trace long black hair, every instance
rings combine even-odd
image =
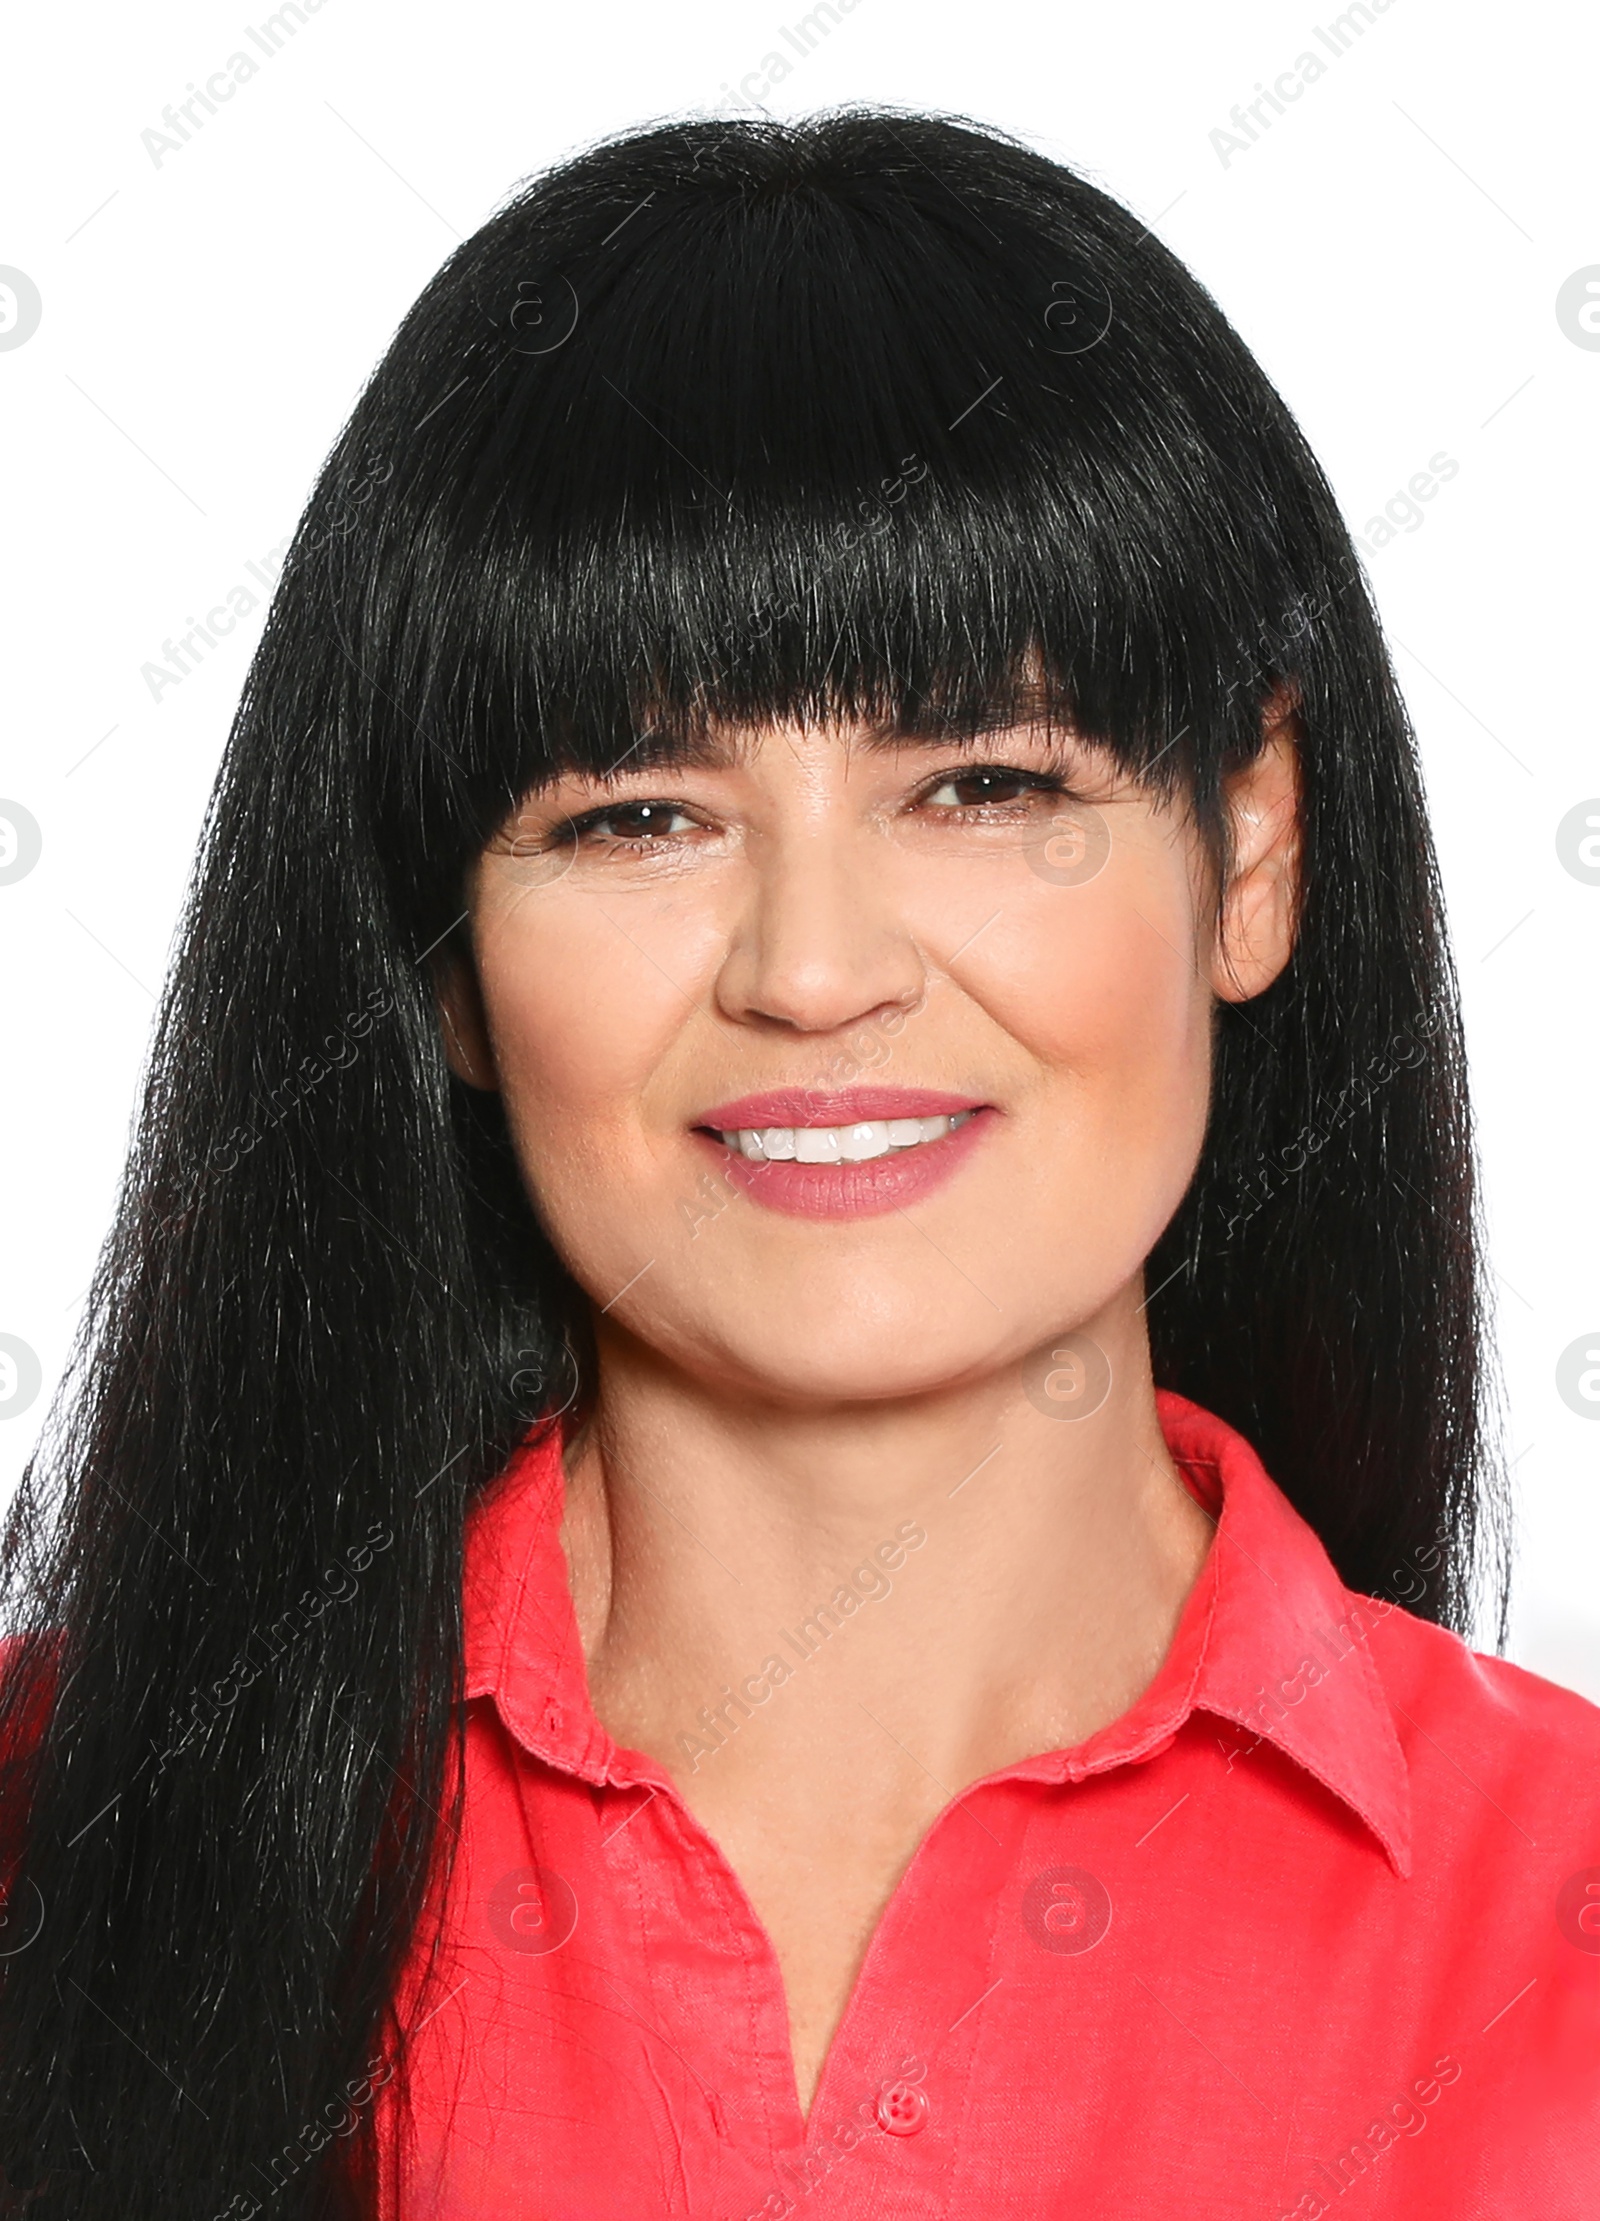
[[[1155,1375],[1242,1429],[1352,1584],[1464,1629],[1487,1574],[1504,1623],[1504,1532],[1481,1345],[1481,1268],[1459,1014],[1413,740],[1366,587],[1328,485],[1281,400],[1209,295],[1133,215],[1075,174],[999,133],[940,116],[851,111],[795,122],[679,122],[621,136],[536,179],[455,252],[409,313],[332,451],[294,539],[227,745],[152,1050],[137,1137],[75,1360],[7,1531],[13,1650],[0,1738],[8,1763],[8,1955],[0,1958],[0,2164],[16,2212],[132,2220],[369,2210],[374,2090],[399,2052],[393,1998],[432,1861],[448,1854],[457,1792],[463,1514],[515,1442],[588,1366],[583,1306],[529,1209],[497,1102],[449,1076],[431,992],[434,955],[460,927],[464,866],[550,767],[665,757],[706,719],[869,717],[950,736],[1004,723],[1039,699],[1164,794],[1186,797],[1225,870],[1219,782],[1256,753],[1274,688],[1295,702],[1303,763],[1304,894],[1295,956],[1266,994],[1216,1012],[1213,1113],[1195,1181],[1146,1270]]]

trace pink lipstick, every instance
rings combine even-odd
[[[711,1107],[693,1123],[706,1148],[715,1151],[724,1177],[756,1201],[791,1216],[838,1219],[886,1213],[926,1196],[955,1172],[998,1114],[978,1097],[917,1088],[866,1087],[834,1090],[784,1088],[740,1097]]]

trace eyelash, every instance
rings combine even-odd
[[[1070,793],[1065,762],[1038,770],[1028,770],[1001,762],[981,762],[947,770],[937,775],[919,791],[918,802],[925,801],[942,787],[960,785],[982,777],[1019,782],[1027,792],[1061,798]],[[963,820],[997,809],[1015,809],[1025,801],[1025,794],[1003,802],[960,804],[939,810],[938,816]]]
[[[1065,761],[1036,771],[1001,762],[984,762],[947,768],[932,776],[917,792],[913,806],[920,806],[942,787],[964,784],[981,777],[1019,783],[1027,792],[1002,802],[983,802],[942,807],[935,814],[944,820],[968,823],[1025,805],[1027,793],[1060,798],[1071,794]],[[658,809],[665,813],[693,816],[690,806],[665,796],[646,796],[630,802],[608,805],[568,817],[551,826],[544,840],[550,847],[570,841],[576,844],[611,818],[641,808]],[[608,838],[603,844],[607,855],[639,856],[665,845],[662,835]]]

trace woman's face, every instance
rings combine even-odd
[[[526,1186],[559,1254],[607,1322],[699,1377],[783,1402],[890,1398],[979,1378],[1066,1334],[1137,1310],[1143,1262],[1185,1192],[1206,1126],[1213,999],[1245,999],[1274,978],[1291,950],[1297,761],[1286,709],[1269,719],[1263,756],[1227,790],[1237,862],[1220,921],[1202,850],[1185,812],[1127,781],[1104,750],[1025,727],[950,745],[888,741],[837,728],[776,727],[727,735],[690,766],[624,767],[607,783],[570,775],[530,796],[473,867],[468,886],[472,964],[452,957],[439,975],[448,1054],[462,1078],[500,1089]]]

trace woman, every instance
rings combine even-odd
[[[1459,1017],[1411,734],[1335,502],[1281,402],[1208,295],[1124,209],[1020,144],[946,119],[851,113],[797,125],[670,125],[607,144],[537,181],[458,252],[411,312],[332,455],[297,535],[225,761],[76,1389],[15,1519],[4,2161],[13,2209],[31,2215],[684,2215],[1247,2214],[1576,2214],[1595,2187],[1600,1713],[1462,1641],[1481,1588],[1504,1615],[1502,1499],[1483,1432],[1480,1278]]]

